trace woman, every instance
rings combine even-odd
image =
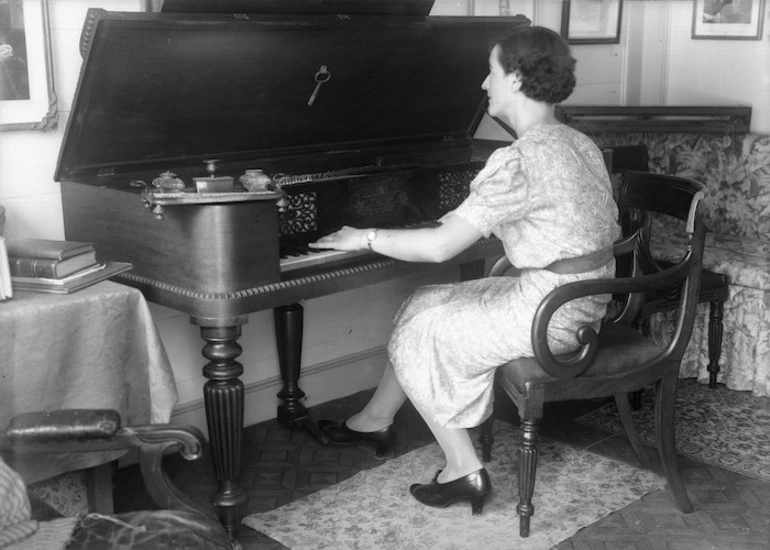
[[[446,455],[446,464],[431,482],[410,487],[414,498],[427,505],[441,507],[470,499],[473,513],[480,513],[492,482],[477,455],[467,429],[481,424],[492,412],[494,368],[516,358],[533,356],[530,337],[533,314],[544,296],[557,286],[580,279],[615,276],[611,246],[620,233],[610,180],[600,151],[588,137],[556,121],[553,106],[567,98],[575,86],[574,61],[566,44],[555,32],[541,27],[529,27],[512,32],[496,44],[489,55],[489,73],[482,85],[489,98],[488,113],[507,122],[519,136],[515,142],[494,152],[471,184],[469,197],[455,210],[443,217],[440,227],[409,230],[358,229],[346,227],[317,241],[315,247],[348,250],[371,250],[404,261],[444,262],[491,232],[501,239],[510,262],[522,271],[519,277],[497,277],[421,288],[403,304],[395,317],[395,326],[388,348],[390,362],[370,402],[357,414],[341,422],[320,421],[319,426],[333,442],[341,445],[374,440],[381,454],[394,441],[393,417],[408,396],[425,420]],[[598,328],[610,297],[589,297],[568,304],[556,314],[549,331],[552,350],[557,353],[576,348],[575,329],[588,323]]]

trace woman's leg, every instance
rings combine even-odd
[[[482,469],[483,465],[476,452],[468,430],[464,429],[452,429],[439,426],[418,408],[420,413],[441,447],[446,457],[446,464],[436,480],[440,483],[446,483]]]
[[[492,490],[491,479],[478,458],[467,429],[449,429],[438,425],[420,410],[424,419],[434,434],[446,457],[446,465],[438,474],[434,480],[427,483],[418,483],[410,486],[410,492],[417,501],[428,506],[443,508],[461,501],[470,501],[472,515],[481,514],[486,499]]]
[[[361,432],[370,432],[383,429],[393,424],[395,414],[405,402],[407,397],[396,377],[392,364],[388,362],[385,367],[381,380],[375,392],[370,400],[362,410],[349,418],[345,422],[348,428]]]

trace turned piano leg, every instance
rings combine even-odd
[[[280,423],[288,429],[293,430],[300,427],[305,429],[318,440],[325,445],[330,443],[329,439],[324,435],[310,417],[308,411],[300,401],[305,397],[305,393],[300,389],[298,384],[301,368],[301,358],[303,331],[303,308],[300,304],[295,303],[274,308],[274,320],[276,343],[281,374],[283,382],[283,388],[277,395],[283,402],[277,408],[277,417]]]
[[[204,398],[210,445],[215,472],[218,483],[218,491],[209,499],[218,508],[220,520],[228,532],[231,540],[236,540],[240,529],[240,514],[239,507],[247,498],[239,485],[241,444],[244,419],[244,387],[239,377],[243,372],[243,366],[235,360],[243,351],[237,340],[241,334],[240,323],[225,327],[217,326],[204,326],[205,320],[193,318],[193,322],[201,326],[201,335],[206,342],[201,353],[210,361],[203,367],[203,374],[208,380],[204,387]],[[246,318],[239,321],[246,322]]]

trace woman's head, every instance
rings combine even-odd
[[[497,60],[506,74],[517,74],[521,83],[520,91],[530,99],[555,104],[565,100],[572,92],[576,82],[574,71],[576,62],[566,42],[556,32],[543,27],[534,26],[517,29],[506,35],[497,42],[494,49],[497,53]]]

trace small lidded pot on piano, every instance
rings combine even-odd
[[[270,191],[270,186],[272,181],[270,177],[264,173],[262,169],[249,169],[238,179],[246,191],[253,192]]]

